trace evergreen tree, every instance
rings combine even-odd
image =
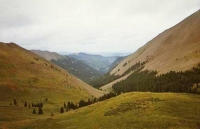
[[[64,106],[65,110],[67,107],[64,101]]]
[[[43,114],[42,108],[40,107],[39,106],[38,114]]]
[[[43,103],[42,102],[38,105],[41,107],[43,107]]]
[[[60,113],[64,113],[64,108],[62,107],[61,106]]]
[[[25,100],[24,107],[27,107],[27,102]]]
[[[34,108],[32,114],[36,114],[36,110]]]
[[[15,98],[14,101],[14,105],[17,105],[17,102]]]

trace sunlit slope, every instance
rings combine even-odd
[[[156,70],[160,73],[165,73],[171,71],[169,70],[178,71],[184,71],[190,69],[194,66],[199,63],[200,57],[200,10],[198,11],[181,22],[173,27],[163,32],[150,41],[145,45],[139,49],[134,53],[125,59],[116,67],[109,73],[117,75],[122,75],[125,71],[135,64],[139,62],[148,62],[145,64],[144,71],[145,69],[152,70]]]
[[[53,101],[60,102],[69,100],[74,101],[78,101],[82,98],[87,98],[93,96],[99,97],[103,93],[91,87],[87,84],[76,78],[70,74],[59,67],[42,58],[35,54],[20,47],[13,43],[5,44],[0,42],[0,100],[3,101],[10,100],[14,98],[19,99],[33,99],[42,100],[48,98]]]
[[[185,94],[165,93],[144,93],[134,92],[132,93],[127,93],[111,99],[101,102],[73,111],[67,112],[63,114],[57,114],[53,117],[48,117],[42,118],[38,120],[23,121],[4,124],[4,126],[10,127],[14,127],[18,126],[21,128],[56,129],[58,128],[75,129],[123,129],[142,129],[146,128],[155,129],[169,128],[176,129],[198,129],[200,126],[200,110],[199,106],[200,102],[200,95]]]

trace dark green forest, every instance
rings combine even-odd
[[[142,71],[138,70],[131,74],[127,79],[117,83],[112,86],[113,90],[118,94],[125,92],[140,91],[160,92],[172,92],[189,93],[200,94],[199,87],[200,89],[200,62],[197,67],[190,70],[184,71],[185,72],[180,71],[180,72],[171,71],[165,74],[157,75],[158,72],[156,71],[151,71],[145,70],[147,71]]]

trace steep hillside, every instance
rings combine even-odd
[[[111,76],[105,76],[97,83],[101,84],[101,89],[110,91],[111,88],[114,84],[119,83],[116,85],[126,84],[129,79],[129,86],[134,84],[130,83],[130,81],[133,80],[130,76],[128,80],[127,77],[138,71],[153,70],[158,71],[157,75],[168,74],[171,70],[176,72],[181,71],[192,70],[193,67],[197,67],[200,62],[200,11],[198,11],[178,24],[171,28],[163,32],[153,39],[146,44],[131,55],[125,58],[120,64],[113,68],[109,74]],[[191,79],[188,83],[194,82]],[[97,84],[96,87],[100,87]]]
[[[77,54],[73,54],[69,55],[69,56],[81,61],[86,64],[98,71],[104,74],[104,73],[108,72],[109,68],[114,61],[118,58],[119,58],[118,56],[108,57],[104,57],[100,55],[94,55],[83,53],[79,53]]]
[[[102,93],[83,82],[70,74],[61,68],[55,65],[33,53],[24,49],[13,43],[0,43],[0,95],[1,93],[0,101],[8,101],[6,100],[12,101],[14,98],[22,101],[27,100],[32,100],[30,101],[39,100],[43,100],[47,98],[53,103],[58,103],[71,100],[72,101],[78,101],[81,99],[91,98],[89,97],[94,96],[99,97]]]
[[[181,22],[173,27],[163,32],[157,36],[124,60],[116,67],[110,72],[110,74],[121,75],[132,66],[137,63],[140,62],[146,62],[145,66],[143,70],[157,70],[159,74],[165,73],[171,71],[169,70],[178,71],[184,71],[190,69],[194,66],[197,65],[200,59],[200,10],[198,11]]]
[[[120,62],[126,58],[127,57],[120,57],[116,59],[110,66],[108,71],[110,71],[120,63]]]
[[[92,68],[86,64],[74,58],[68,56],[64,56],[57,54],[59,53],[44,51],[37,50],[33,50],[31,51],[42,57],[59,66],[75,76],[88,83],[92,81],[93,79],[98,77],[102,75],[96,70]]]
[[[31,114],[23,116],[20,121],[14,121],[10,122],[9,120],[0,122],[0,128],[26,128],[49,129],[64,129],[62,128],[71,129],[121,129],[145,129],[143,128],[152,129],[168,129],[166,128],[175,129],[198,129],[200,126],[200,110],[199,106],[200,100],[200,95],[185,94],[165,93],[148,93],[134,92],[132,93],[127,93],[105,101],[93,104],[93,105],[81,108],[77,110],[68,112],[62,114],[58,113],[51,117],[47,114],[44,113],[45,117],[40,117],[39,120],[35,118],[35,115]],[[28,112],[29,108],[22,108],[26,111],[22,111],[19,113]],[[10,113],[12,117],[14,112],[16,114],[12,109],[14,107],[9,107],[12,113]],[[30,120],[26,120],[27,117],[33,118]]]

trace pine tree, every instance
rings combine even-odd
[[[14,105],[17,105],[17,102],[15,98],[14,101]]]
[[[65,110],[67,107],[64,101],[64,106]]]
[[[32,114],[36,114],[36,110],[34,108]]]
[[[43,114],[42,108],[40,107],[39,106],[38,114]]]
[[[24,105],[24,107],[27,107],[27,102],[25,102]]]
[[[60,113],[64,113],[64,108],[62,107],[61,106]]]

